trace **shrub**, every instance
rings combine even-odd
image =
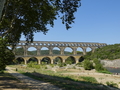
[[[84,66],[85,71],[86,70],[90,70],[94,68],[93,65],[92,61],[91,63],[90,60],[86,60],[88,59],[84,60],[84,64],[83,62]]]
[[[58,66],[61,67],[68,65],[65,63],[59,63]]]
[[[100,71],[101,71],[105,70],[105,69],[98,59],[95,58],[93,61],[95,64],[95,70]],[[106,70],[106,71],[107,71],[108,70]]]
[[[107,80],[106,84],[111,87],[118,87],[117,83],[112,82],[114,81],[108,82]]]

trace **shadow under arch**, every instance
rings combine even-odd
[[[53,64],[58,64],[63,63],[63,61],[61,57],[57,57],[53,60]]]
[[[84,57],[82,55],[79,59],[79,62],[83,62],[84,61]]]
[[[15,59],[14,62],[16,64],[24,64],[25,62],[25,60],[21,57],[19,57]]]
[[[32,57],[28,59],[27,62],[28,63],[32,62],[36,64],[38,64],[38,59],[36,57]]]
[[[41,60],[41,64],[51,64],[51,59],[49,57],[45,57]]]
[[[75,64],[76,62],[75,58],[73,56],[69,56],[65,61],[66,64]]]

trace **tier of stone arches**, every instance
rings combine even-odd
[[[24,49],[23,56],[28,56],[27,52],[30,47],[34,47],[36,49],[37,55],[41,56],[39,55],[41,55],[40,52],[41,48],[45,47],[49,49],[49,55],[50,55],[54,54],[52,52],[53,48],[57,47],[57,49],[58,47],[60,51],[60,55],[64,55],[64,52],[65,48],[71,48],[73,52],[72,54],[75,55],[77,55],[77,48],[81,48],[84,56],[86,53],[86,49],[89,48],[92,50],[93,53],[95,49],[98,48],[108,45],[104,43],[94,43],[80,42],[61,42],[47,41],[35,41],[31,43],[27,43],[26,41],[21,41],[17,44],[16,49],[18,47],[22,47]]]
[[[65,54],[65,52],[68,52],[64,50],[67,48],[67,49],[71,49],[73,51],[68,53],[73,53],[75,55],[80,54],[76,52],[81,52],[81,55],[82,55],[87,52],[87,48],[89,48],[91,51],[94,51],[94,49],[96,49],[97,47],[94,47],[94,48],[93,47],[91,48],[91,47],[87,47],[85,48],[86,47],[82,48],[82,47],[74,47],[73,49],[72,47],[62,47],[61,49],[60,47],[52,47],[50,48],[50,47],[39,47],[39,48],[31,46],[28,47],[26,49],[24,48],[24,46],[16,46],[16,48],[22,48],[24,50],[24,52],[22,53],[25,56],[29,55],[28,52],[31,52],[29,51],[30,48],[34,48],[33,51],[35,51],[35,53],[36,55],[42,55],[41,52],[43,48],[48,48],[46,50],[48,50],[49,52],[48,52],[48,55],[51,55],[52,54],[52,55],[56,53],[53,53],[54,51],[55,50],[59,52],[59,54],[63,55],[62,54]],[[57,48],[57,49],[54,49],[54,48]],[[26,51],[26,54],[25,54],[25,51]],[[14,53],[16,53],[15,51]],[[79,50],[79,49],[81,49]],[[84,49],[86,49],[84,50]],[[25,49],[25,50],[24,49]]]
[[[30,45],[37,46],[58,46],[56,47],[61,46],[63,46],[68,47],[66,46],[70,47],[68,46],[75,47],[79,47],[79,46],[83,47],[83,46],[87,47],[91,47],[96,46],[97,47],[106,46],[106,43],[99,43],[85,42],[64,42],[50,41],[35,41],[31,43],[28,43],[26,44],[26,41],[21,41],[17,44],[19,45],[28,45],[32,46]]]
[[[50,64],[55,64],[54,61],[55,60],[57,59],[55,58],[59,58],[61,61],[61,63],[65,63],[68,58],[73,58],[73,63],[76,64],[79,62],[82,62],[83,61],[83,57],[81,56],[36,56],[34,57],[16,57],[15,61],[16,60],[21,59],[21,63],[22,61],[24,65],[25,64],[29,63],[31,58],[34,58],[37,63],[38,64],[42,64],[42,60],[45,58],[48,58],[50,61],[49,65]],[[32,61],[33,61],[33,60],[32,59]]]

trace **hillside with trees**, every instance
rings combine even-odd
[[[112,45],[108,45],[101,48],[97,48],[94,53],[90,52],[89,52],[83,57],[86,59],[92,60],[92,59],[96,58],[101,60],[106,59],[110,60],[119,59],[120,57],[120,44],[116,44]]]

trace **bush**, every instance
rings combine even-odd
[[[118,87],[117,83],[115,83],[112,81],[110,82],[106,82],[107,85],[111,87]]]
[[[68,65],[65,63],[59,63],[58,66],[61,67]]]
[[[106,70],[105,69],[98,59],[95,58],[93,61],[95,64],[95,70],[100,71]]]
[[[84,68],[85,70],[89,70],[94,69],[92,61],[91,63],[90,60],[85,59],[83,65],[84,63]]]
[[[100,71],[105,70],[103,66],[101,65],[103,64],[96,64],[95,66],[95,70]]]

